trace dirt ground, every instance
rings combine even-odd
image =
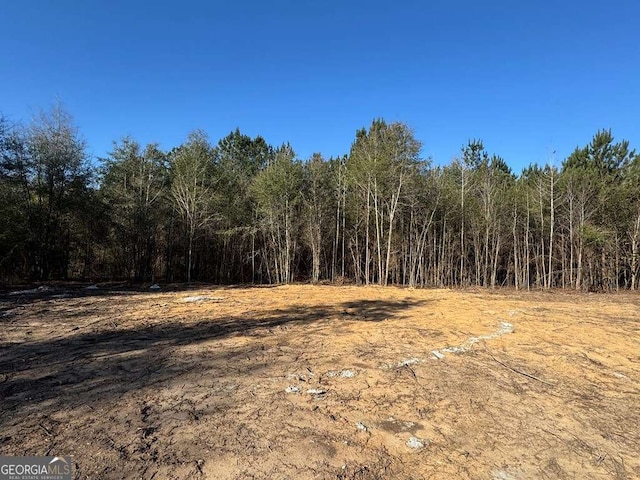
[[[74,455],[77,478],[104,479],[289,479],[640,479],[640,296],[636,294],[593,294],[467,290],[420,290],[376,287],[295,285],[278,287],[166,289],[156,292],[101,287],[98,291],[66,287],[0,294],[0,454],[5,455]]]

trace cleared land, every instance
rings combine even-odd
[[[7,455],[74,454],[78,478],[363,479],[386,478],[409,479],[640,479],[640,296],[632,294],[531,293],[316,286],[287,286],[268,288],[209,288],[155,292],[59,289],[0,295],[0,453]]]

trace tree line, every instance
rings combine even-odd
[[[205,281],[224,283],[354,282],[364,284],[393,284],[426,287],[468,286],[594,290],[637,289],[640,285],[640,158],[625,140],[616,142],[610,130],[599,130],[585,147],[579,147],[560,164],[531,165],[516,175],[501,156],[488,153],[481,140],[470,140],[450,164],[440,167],[421,157],[421,143],[404,123],[374,120],[369,127],[357,131],[348,155],[325,159],[320,153],[301,161],[288,143],[275,147],[259,136],[252,138],[236,130],[213,145],[204,131],[192,131],[181,145],[164,152],[157,144],[142,145],[129,136],[114,142],[110,153],[96,162],[88,157],[86,146],[70,115],[57,105],[26,125],[12,124],[4,117],[0,121],[0,276],[3,283],[62,279],[154,281]]]

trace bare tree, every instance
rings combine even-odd
[[[194,242],[199,231],[211,223],[214,218],[214,213],[212,209],[212,202],[215,191],[216,180],[214,174],[213,152],[205,133],[201,131],[196,131],[189,134],[187,141],[170,154],[170,166],[172,175],[171,192],[176,206],[185,219],[187,232],[187,281],[192,282]]]

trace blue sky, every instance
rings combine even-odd
[[[25,120],[60,99],[75,119],[94,156],[104,156],[114,140],[130,134],[143,143],[158,141],[164,149],[179,145],[194,128],[206,129],[213,143],[237,127],[251,136],[261,135],[274,145],[288,140],[302,159],[317,151],[329,156],[348,152],[356,130],[378,117],[409,124],[424,144],[423,154],[441,165],[449,162],[469,138],[482,138],[488,151],[502,156],[517,171],[531,162],[546,163],[555,149],[558,163],[578,145],[585,145],[599,128],[611,128],[617,139],[629,139],[633,148],[640,149],[640,43],[638,32],[640,2],[634,1],[431,1],[244,1],[226,2],[185,0],[178,2],[75,0],[3,2],[0,36],[0,112],[14,120]]]

